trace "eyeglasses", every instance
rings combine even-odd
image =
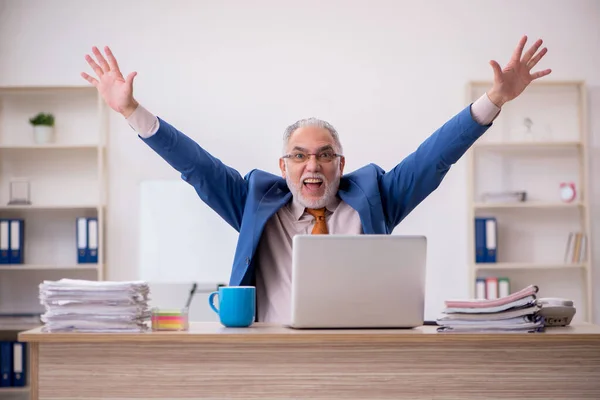
[[[342,155],[329,150],[327,150],[319,153],[315,153],[295,152],[285,155],[281,158],[288,158],[293,162],[297,164],[301,164],[307,162],[311,158],[309,157],[315,155],[317,162],[322,163],[329,163],[338,157],[342,157]]]

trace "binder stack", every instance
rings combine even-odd
[[[544,319],[540,314],[541,306],[537,300],[538,286],[532,285],[512,294],[494,299],[483,299],[449,300],[445,302],[445,308],[437,320],[438,332],[488,332],[492,331],[529,332],[539,332],[544,330]]]
[[[44,281],[40,286],[40,302],[45,308],[45,312],[41,317],[43,324],[42,331],[47,332],[75,331],[80,332],[141,332],[149,329],[150,313],[148,304],[149,294],[149,287],[147,283],[142,281],[122,282],[77,280],[73,279],[62,279],[58,281]]]
[[[23,219],[4,219],[0,219],[0,264],[24,264],[24,232],[25,224]]]

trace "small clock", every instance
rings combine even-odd
[[[575,199],[576,195],[575,184],[572,182],[565,182],[560,184],[560,197],[563,202],[571,202]]]

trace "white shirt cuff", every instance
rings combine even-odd
[[[492,102],[485,92],[481,97],[474,102],[471,107],[471,112],[474,118],[479,124],[483,125],[487,125],[491,123],[497,116],[501,110],[501,109]]]
[[[140,104],[136,109],[127,119],[127,121],[132,129],[138,133],[142,138],[148,138],[154,134],[155,134],[159,127],[159,123],[158,118],[147,110]]]

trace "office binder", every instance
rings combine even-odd
[[[9,221],[5,219],[0,219],[0,264],[9,264],[10,231],[9,226]]]
[[[486,279],[484,278],[478,277],[480,278],[476,278],[476,299],[486,299]]]
[[[87,218],[88,226],[87,224],[88,232],[88,263],[98,263],[98,223],[97,218]]]
[[[22,387],[26,385],[26,370],[25,365],[26,355],[25,351],[26,347],[26,344],[21,342],[13,342],[13,351],[12,380],[12,386],[18,387]]]
[[[7,387],[12,386],[12,349],[11,342],[7,341],[0,341],[0,387]]]
[[[78,217],[76,223],[77,250],[77,263],[87,263],[88,257],[88,228],[87,219],[84,217]]]
[[[487,277],[486,280],[486,298],[489,300],[497,299],[499,298],[498,293],[498,279],[495,277]]]
[[[502,278],[498,278],[498,294],[500,298],[505,297],[510,295],[510,290],[509,279],[506,277],[500,277]]]
[[[497,258],[497,221],[495,217],[490,217],[485,219],[485,262],[490,263],[495,263]]]
[[[23,261],[24,249],[24,220],[20,219],[9,219],[10,226],[9,243],[10,241],[9,262],[11,264],[22,264],[24,260]]]
[[[485,218],[477,217],[475,220],[475,259],[476,263],[481,263],[485,262],[486,256],[486,240],[485,233],[486,235],[485,222]]]

